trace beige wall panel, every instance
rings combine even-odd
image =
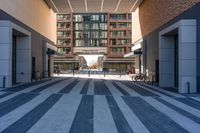
[[[44,2],[43,0],[1,0],[0,3],[0,9],[4,10],[6,12],[17,19],[41,34],[48,38],[54,42],[56,42],[56,14],[51,10],[50,10]]]
[[[132,44],[136,42],[137,40],[141,39],[142,35],[141,30],[140,21],[138,16],[139,14],[139,9],[136,10],[136,11],[132,13]]]
[[[134,42],[141,38],[141,36],[145,36],[146,35],[163,25],[179,15],[190,8],[197,3],[200,2],[200,0],[144,0],[140,7],[139,8],[138,16],[139,18],[139,22],[138,19],[134,19],[133,22],[134,23],[137,25],[133,27],[137,28],[135,29],[133,29],[134,36],[133,42]],[[141,25],[140,26],[141,31],[137,31],[140,29],[136,26]],[[135,32],[138,32],[138,36],[137,33],[136,33],[134,33]]]

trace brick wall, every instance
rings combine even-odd
[[[144,0],[140,7],[139,6],[139,11],[134,13],[139,17],[139,20],[135,19],[134,21],[133,19],[133,23],[139,23],[140,27],[135,27],[133,27],[137,30],[134,30],[138,32],[137,33],[135,31],[135,36],[133,36],[133,42],[136,41],[141,38],[141,36],[144,36],[150,33],[161,26],[168,22],[193,6],[197,3],[200,2],[200,0]],[[138,34],[142,34],[139,38]],[[138,30],[139,28],[141,29],[139,33]]]

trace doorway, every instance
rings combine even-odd
[[[17,82],[17,36],[13,35],[12,40],[12,84],[16,84]]]
[[[36,61],[35,57],[32,57],[32,79],[33,79],[37,78],[35,77],[36,71]]]

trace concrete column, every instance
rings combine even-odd
[[[179,47],[180,45],[179,52],[179,92],[182,93],[187,93],[188,91],[188,87],[187,83],[189,83],[190,87],[190,93],[194,93],[197,92],[197,75],[196,60],[197,62],[196,55],[196,22],[194,21],[183,21],[182,20],[181,25],[179,28]]]
[[[3,77],[6,77],[6,82],[5,87],[11,87],[12,85],[12,31],[8,24],[3,24],[5,23],[0,22],[0,67],[1,65],[0,70],[0,87],[3,87]]]

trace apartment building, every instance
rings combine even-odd
[[[54,65],[64,70],[72,70],[74,67],[74,65],[79,66],[78,60],[78,56],[84,54],[89,55],[98,54],[104,57],[102,63],[104,68],[108,70],[115,71],[125,71],[129,69],[134,63],[133,57],[128,59],[124,58],[124,54],[130,52],[131,40],[131,32],[132,28],[131,22],[132,18],[130,13],[74,13],[70,14],[57,14],[57,41],[58,53],[60,53],[60,56],[55,57],[55,61]]]

